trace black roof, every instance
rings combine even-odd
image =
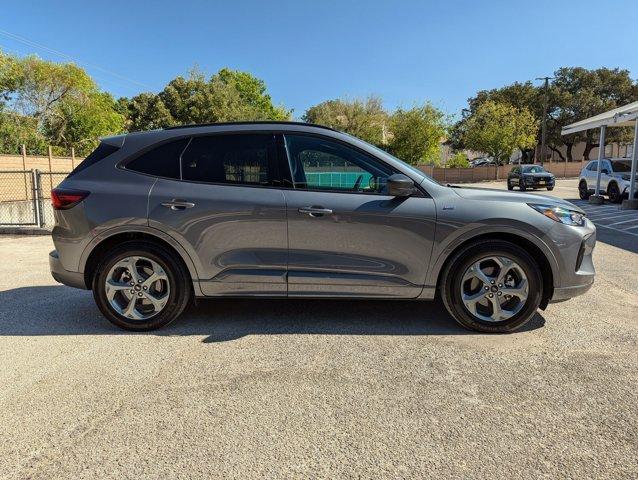
[[[332,128],[322,125],[304,122],[286,121],[269,121],[265,120],[263,121],[245,121],[223,122],[214,123],[194,124],[177,125],[164,128],[164,130],[173,130],[177,129],[190,128],[214,126],[237,125],[266,125],[270,124],[281,125],[293,125],[320,128],[332,131],[338,131]]]

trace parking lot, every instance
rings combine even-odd
[[[524,330],[510,335],[485,335],[463,330],[448,316],[440,302],[222,300],[201,302],[168,328],[148,334],[125,333],[108,324],[95,308],[91,293],[60,286],[50,277],[47,262],[52,243],[49,237],[0,237],[0,478],[265,478],[637,478],[638,466],[638,214],[607,205],[594,207],[578,200],[577,181],[560,179],[551,194],[576,201],[600,228],[594,257],[598,275],[594,287],[585,295],[540,311]],[[506,188],[504,181],[479,186]]]

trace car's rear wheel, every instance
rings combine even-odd
[[[552,187],[547,187],[548,192],[549,191],[552,191],[554,189],[553,185]]]
[[[508,178],[507,182],[507,186],[508,190],[513,190],[513,186],[510,180]]]
[[[441,281],[441,295],[448,312],[464,327],[481,332],[504,333],[515,331],[524,325],[533,317],[541,302],[543,289],[542,276],[539,266],[525,250],[509,242],[492,240],[467,245],[451,259],[443,273]]]
[[[190,300],[191,294],[190,276],[184,265],[173,252],[161,246],[146,242],[132,241],[121,244],[102,259],[93,278],[92,289],[97,306],[109,321],[123,329],[137,331],[146,331],[159,328],[171,322],[180,315]]]
[[[526,189],[524,181],[522,179],[520,180],[519,181],[519,187],[520,191],[525,191]]]
[[[611,182],[608,187],[607,192],[611,203],[620,203],[622,200],[619,187],[618,186],[615,182]]]
[[[583,180],[581,180],[578,187],[579,191],[579,195],[580,199],[585,200],[589,199],[590,195],[588,190],[587,183]]]

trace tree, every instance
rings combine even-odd
[[[248,73],[226,69],[222,69],[208,80],[197,70],[192,70],[187,78],[180,76],[174,79],[157,95],[157,99],[146,98],[138,105],[131,103],[131,119],[144,119],[144,122],[131,123],[144,129],[151,125],[168,123],[173,124],[207,123],[231,121],[270,120],[287,120],[292,113],[283,107],[273,105],[271,97],[267,94],[265,83]],[[148,115],[154,113],[159,117]]]
[[[445,115],[430,104],[426,103],[407,110],[400,108],[390,117],[389,139],[388,148],[394,155],[411,164],[428,163],[437,164],[439,159],[440,149],[440,144],[446,133]]]
[[[47,138],[54,147],[55,152],[60,154],[68,152],[72,146],[80,156],[86,156],[97,146],[99,137],[109,133],[122,132],[124,125],[124,117],[116,110],[114,100],[110,94],[103,92],[93,92],[84,97],[67,99],[59,103],[54,113],[46,122],[44,129]]]
[[[60,64],[43,60],[35,56],[21,57],[7,55],[0,53],[0,120],[3,142],[0,148],[15,151],[15,140],[10,140],[9,135],[27,145],[28,151],[35,153],[45,153],[47,144],[62,149],[67,149],[72,146],[84,153],[97,143],[97,137],[120,132],[123,127],[123,117],[117,113],[115,103],[110,95],[101,92],[91,78],[82,68],[70,63]]]
[[[302,118],[305,122],[324,125],[350,134],[374,145],[383,146],[386,142],[385,131],[388,120],[388,115],[383,108],[380,97],[370,96],[364,100],[357,99],[353,100],[346,100],[338,99],[325,101],[308,109]]]
[[[470,166],[469,161],[466,155],[462,152],[458,152],[447,161],[446,166],[449,168],[467,168]]]
[[[554,132],[549,134],[554,143],[560,135],[559,130],[566,125],[623,105],[638,100],[638,86],[631,78],[628,70],[603,68],[588,70],[580,67],[572,68],[565,67],[556,70],[552,84],[552,95],[555,100],[556,105],[551,115]],[[584,159],[588,160],[592,149],[598,146],[598,138],[599,132],[595,130],[589,130],[579,134],[571,135],[561,139],[568,147],[568,158],[571,162],[571,146],[578,141],[585,141]],[[611,142],[626,140],[630,134],[626,129],[610,129],[607,141]]]
[[[500,164],[507,161],[516,148],[530,148],[536,144],[536,138],[538,127],[538,121],[528,108],[518,108],[506,103],[499,103],[489,100],[482,103],[465,121],[464,138],[464,143],[473,150],[483,152],[494,158]]]
[[[173,125],[175,121],[169,110],[164,103],[160,96],[152,93],[145,92],[134,97],[129,100],[124,98],[118,99],[119,110],[126,116],[127,122],[126,126],[128,131],[138,131],[158,129],[167,127]]]

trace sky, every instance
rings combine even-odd
[[[101,87],[115,96],[132,96],[144,91],[158,92],[174,77],[187,74],[194,65],[210,76],[223,67],[247,71],[264,80],[275,103],[294,109],[293,116],[298,119],[309,106],[330,99],[379,95],[388,109],[429,101],[451,115],[458,115],[475,92],[548,75],[561,66],[628,68],[633,78],[638,78],[638,0],[565,0],[335,1],[331,0],[255,1],[243,0],[209,1],[175,0],[119,1],[2,1],[0,21],[0,49],[7,53],[34,54],[51,61],[73,61],[86,68]]]

